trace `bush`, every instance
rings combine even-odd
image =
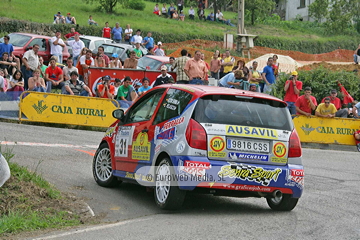
[[[308,71],[298,71],[299,75],[298,80],[303,81],[303,90],[306,86],[310,86],[312,89],[312,95],[317,99],[318,103],[325,97],[328,96],[331,89],[335,89],[340,90],[337,81],[339,80],[351,96],[355,99],[360,99],[359,82],[360,79],[357,73],[344,71],[338,72],[332,72],[327,69],[321,67],[321,68],[316,69]],[[285,82],[289,79],[290,76],[286,74],[281,74],[276,84],[274,95],[282,100],[285,94],[284,89]],[[341,94],[338,94],[338,97],[341,98]],[[303,94],[303,91],[300,93]]]
[[[145,9],[146,5],[143,0],[128,0],[130,1],[125,1],[123,5],[124,7],[124,8],[137,10],[142,11]]]

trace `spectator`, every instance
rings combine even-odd
[[[138,91],[142,85],[142,83],[140,82],[138,82],[134,84],[134,88],[137,95],[138,97],[138,94],[139,96]]]
[[[109,23],[107,22],[106,21],[105,26],[102,31],[102,37],[105,38],[109,38],[110,40],[111,36],[111,31],[112,31],[110,27],[109,28]]]
[[[115,89],[114,96],[118,96],[117,95],[118,90],[121,85],[121,80],[117,78],[115,78],[114,87]]]
[[[354,51],[354,56],[353,54],[354,59],[354,63],[357,64],[358,64],[360,55],[360,44],[359,44],[357,49]]]
[[[223,13],[219,10],[221,9],[218,9],[216,15],[215,14],[216,20],[217,21],[224,23]]]
[[[80,55],[81,51],[85,46],[84,42],[79,38],[80,34],[77,32],[75,32],[74,35],[74,40],[65,41],[66,44],[72,47],[72,53],[74,66],[76,66],[78,59],[78,58]]]
[[[146,77],[144,77],[142,81],[143,86],[141,86],[138,90],[138,95],[140,96],[146,93],[146,92],[152,88],[150,85],[150,80]]]
[[[360,102],[359,102],[355,100],[356,101],[352,102],[352,109],[353,117],[357,119],[359,118],[360,110]]]
[[[98,53],[102,54],[103,58],[105,61],[105,67],[108,67],[110,63],[110,59],[109,58],[104,52],[104,48],[103,46],[99,46],[98,49]]]
[[[0,92],[4,93],[5,92],[7,91],[8,83],[7,78],[6,80],[4,72],[1,68],[0,70]],[[0,97],[1,99],[1,94]]]
[[[21,94],[23,91],[24,93],[24,80],[21,71],[17,70],[16,70],[10,79],[9,85],[10,83],[10,87],[11,88],[7,89],[7,94],[10,96],[12,100],[17,100]]]
[[[241,80],[244,76],[243,71],[241,70],[235,70],[235,71],[230,73],[226,75],[222,78],[219,81],[218,86],[220,87],[224,87],[231,88],[235,86],[239,86],[241,85],[241,81],[235,81],[237,80]]]
[[[98,52],[97,55],[96,59],[95,60],[95,67],[99,67],[102,68],[106,67],[105,65],[105,61],[103,57],[103,54],[102,54]]]
[[[223,75],[225,75],[231,72],[232,72],[233,67],[235,62],[235,58],[230,55],[230,51],[228,50],[226,50],[225,54],[225,58],[223,58],[223,62],[220,64],[225,67],[224,68]]]
[[[71,13],[67,13],[67,15],[65,19],[65,22],[68,24],[76,24],[76,21],[75,17],[73,17],[72,18]]]
[[[124,33],[125,34],[124,39],[126,43],[130,43],[130,40],[132,37],[133,30],[130,28],[130,24],[127,24]]]
[[[177,79],[176,83],[179,84],[187,84],[189,83],[189,79],[187,75],[184,70],[186,63],[189,59],[187,56],[187,51],[186,49],[182,49],[181,52],[181,57],[177,58],[175,61],[173,68],[176,69],[176,74]]]
[[[183,11],[184,1],[185,0],[178,0],[177,3],[178,7],[178,11],[181,12]]]
[[[214,52],[214,54],[212,58],[210,63],[210,67],[211,77],[217,80],[219,80],[219,71],[221,67],[221,61],[220,61],[216,52]]]
[[[9,57],[16,57],[13,54],[14,49],[12,44],[9,43],[10,37],[7,35],[6,35],[3,37],[4,41],[3,43],[0,43],[0,56],[3,56],[3,53],[7,52],[9,55]]]
[[[196,52],[195,50],[195,56],[187,61],[184,68],[184,71],[189,78],[189,84],[198,84],[203,85],[206,78],[207,72],[208,71],[205,64],[203,60],[201,60],[201,53],[198,49]]]
[[[224,67],[223,62],[224,64],[224,60],[226,57],[226,53],[222,53],[221,56],[222,57],[219,57],[221,64],[221,66],[219,72],[219,78],[221,78],[225,76],[224,71]]]
[[[273,58],[271,57],[269,57],[267,62],[267,66],[265,66],[263,70],[262,77],[265,83],[264,89],[264,93],[270,94],[272,92],[272,88],[275,83],[275,77],[273,67],[272,69],[273,63]],[[310,93],[311,95],[311,91],[310,89]]]
[[[257,92],[260,92],[260,88],[259,83],[264,80],[262,80],[260,72],[257,70],[258,64],[258,62],[257,61],[253,61],[252,66],[249,71],[249,78],[250,88],[252,83],[256,85]]]
[[[81,56],[80,59],[80,65],[78,69],[79,70],[80,80],[83,80],[87,85],[88,83],[89,73],[88,69],[91,67],[94,67],[95,65],[94,59],[92,57],[92,51],[88,49],[86,51],[86,55]]]
[[[165,52],[164,51],[161,47],[162,47],[162,42],[158,41],[160,42],[157,43],[158,47],[155,51],[155,53],[154,51],[155,55],[160,56],[165,56]]]
[[[210,14],[209,13],[206,19],[206,20],[213,21],[215,20],[214,14],[212,11]]]
[[[169,57],[169,65],[166,66],[168,66],[168,70],[166,71],[174,71],[175,70],[174,66],[175,62],[175,58],[173,57]]]
[[[54,15],[54,20],[53,24],[58,24],[63,23],[63,24],[65,23],[65,19],[63,15],[61,15],[61,12],[56,12],[58,13]]]
[[[203,8],[199,8],[201,9],[198,11],[198,14],[199,20],[206,20],[205,13]]]
[[[75,71],[74,71],[70,73],[70,80],[67,80],[65,83],[65,90],[64,94],[80,96],[88,96],[92,97],[93,96],[91,90],[87,87],[83,81],[79,81],[78,78],[79,74]]]
[[[111,77],[108,75],[107,75],[103,77],[103,83],[98,85],[97,87],[100,99],[101,98],[103,98],[114,99],[115,89],[115,87],[114,86],[110,84]]]
[[[297,71],[294,71],[290,74],[292,75],[289,80],[286,81],[284,87],[285,94],[284,99],[284,100],[287,104],[287,108],[289,109],[291,115],[295,115],[296,113],[296,108],[295,103],[296,101],[299,97],[300,92],[302,89],[302,82],[297,80],[298,75]]]
[[[358,130],[354,132],[354,136],[357,148],[357,149],[360,153],[360,130]]]
[[[152,47],[153,49],[154,45],[154,39],[152,37],[152,32],[148,32],[146,37],[145,37],[143,41],[143,45],[148,49]]]
[[[40,45],[34,44],[32,48],[24,53],[22,60],[23,65],[22,66],[21,70],[24,75],[24,82],[25,89],[28,89],[28,79],[33,76],[33,71],[39,67],[39,59],[38,54],[39,46]]]
[[[159,16],[160,14],[161,16],[161,12],[157,3],[154,8],[154,9],[153,13]]]
[[[315,115],[319,117],[330,118],[331,118],[335,117],[336,109],[335,105],[331,103],[330,102],[330,98],[328,97],[326,97],[324,103],[320,103],[317,108],[315,112]]]
[[[192,20],[194,20],[195,15],[195,11],[192,6],[191,6],[189,10],[188,9],[189,18]]]
[[[145,55],[155,55],[154,50],[153,46],[152,48],[151,46],[148,50],[148,53]]]
[[[249,91],[256,92],[258,92],[258,86],[256,84],[252,83],[251,82],[249,89]]]
[[[141,36],[141,30],[139,29],[137,29],[136,34],[137,35],[133,36],[131,44],[141,43],[143,42],[143,38]]]
[[[139,59],[144,55],[140,47],[140,43],[138,41],[135,45],[135,47],[133,51],[135,52],[136,56],[136,57],[134,58]]]
[[[175,10],[172,16],[174,16],[172,18],[176,20],[179,20],[179,15],[177,11],[178,10]]]
[[[279,73],[279,69],[280,63],[276,60],[278,60],[278,56],[277,55],[273,55],[273,66],[272,66],[273,68],[275,77],[277,78]]]
[[[312,96],[311,95],[311,87],[305,87],[304,91],[304,95],[300,96],[296,101],[295,103],[296,109],[296,114],[298,115],[302,115],[311,116],[312,111],[316,109],[317,103],[316,98]]]
[[[56,59],[52,57],[50,59],[50,66],[46,69],[45,74],[45,79],[47,82],[47,92],[51,92],[52,89],[58,89],[63,90],[64,85],[63,72],[61,68],[57,66],[56,65]]]
[[[63,58],[62,52],[64,47],[65,47],[65,43],[64,42],[61,38],[61,32],[56,32],[55,36],[51,38],[51,42],[50,46],[51,50],[51,55],[56,56],[57,56],[58,63],[62,64]]]
[[[205,85],[208,85],[208,71],[209,73],[210,68],[209,64],[205,61],[205,54],[203,53],[201,53],[201,60],[203,60],[205,64],[206,68],[206,73],[204,81],[205,79],[207,82]]]
[[[120,86],[117,93],[116,100],[118,100],[119,103],[121,108],[129,108],[136,99],[137,97],[137,95],[134,88],[131,84],[131,78],[128,76],[126,76],[123,81],[123,85]]]
[[[161,68],[161,74],[157,77],[153,86],[156,87],[156,86],[164,84],[173,83],[175,82],[171,75],[167,73],[167,68],[164,64]]]
[[[20,60],[19,62],[18,58],[14,58],[18,61],[11,60],[9,57],[9,53],[5,52],[4,52],[1,59],[0,60],[0,69],[3,69],[4,71],[5,76],[8,76],[13,74],[16,70],[16,69],[20,69]],[[14,59],[13,57],[12,59]]]
[[[184,21],[185,17],[185,15],[182,9],[179,15],[179,19],[180,21]]]
[[[88,20],[88,24],[91,25],[93,25],[98,26],[97,22],[93,20],[93,19],[92,15],[90,15]]]
[[[117,53],[113,53],[112,56],[112,58],[110,62],[110,68],[123,68],[121,61],[120,61]]]
[[[113,40],[117,43],[121,43],[122,39],[122,28],[120,27],[118,22],[116,22],[116,24],[114,28],[112,30],[112,32],[111,30]]]
[[[70,33],[65,34],[64,37],[66,40],[74,36],[76,31],[74,27],[72,27],[70,31]]]
[[[346,118],[348,117],[348,110],[347,108],[343,109],[341,109],[342,106],[341,101],[337,96],[337,91],[334,89],[333,88],[330,92],[330,96],[327,97],[330,99],[330,103],[334,104],[337,110],[335,116],[335,117],[339,117]],[[325,102],[325,98],[323,98],[321,102],[323,103]]]
[[[245,66],[245,62],[244,61],[240,59],[239,61],[238,59],[236,66],[235,65],[232,69],[232,71],[237,70],[242,70],[244,74],[244,79],[248,80],[249,76],[249,69]]]
[[[47,89],[46,86],[44,79],[40,76],[41,72],[40,69],[35,69],[33,73],[33,77],[30,77],[28,80],[28,90],[31,91],[42,92],[46,92]]]
[[[138,59],[137,61],[136,57],[136,53],[133,51],[131,51],[130,54],[130,58],[127,58],[124,62],[124,68],[135,69],[137,68]]]
[[[78,72],[78,69],[74,66],[73,65],[73,61],[72,57],[69,57],[67,60],[67,64],[63,69],[64,81],[66,81],[70,80],[70,73],[75,72],[79,73]]]
[[[176,8],[174,7],[174,3],[171,3],[169,8],[168,9],[168,16],[172,19],[173,18],[173,14],[175,13]]]
[[[167,19],[168,15],[168,11],[166,5],[166,3],[163,3],[163,6],[161,10],[162,16],[166,17]]]
[[[39,56],[39,68],[41,72],[41,77],[44,78],[45,78],[45,72],[47,67],[48,66],[44,65],[44,60],[42,56]]]
[[[80,62],[80,58],[85,55],[86,55],[86,51],[88,50],[85,46],[81,51],[79,57],[77,59],[77,64],[75,65],[73,65],[79,69],[81,65]]]

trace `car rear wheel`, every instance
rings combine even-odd
[[[168,158],[163,158],[156,168],[155,183],[155,188],[154,195],[156,204],[162,209],[170,210],[174,210],[180,208],[183,204],[186,193],[185,191],[180,190],[177,184],[176,180],[174,180],[174,170],[172,164]]]
[[[93,162],[93,175],[95,180],[100,186],[107,187],[111,187],[115,186],[118,182],[118,179],[112,175],[112,170],[111,159],[110,150],[107,143],[102,143],[97,150],[94,157]]]
[[[277,197],[267,198],[267,202],[270,208],[277,211],[290,211],[295,208],[296,204],[297,206],[298,198],[291,198],[291,195],[287,194],[283,194],[282,196]]]

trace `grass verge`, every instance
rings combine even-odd
[[[30,172],[25,168],[11,161],[14,156],[13,149],[0,145],[0,151],[8,162],[11,172],[11,177],[0,189],[0,237],[7,237],[24,232],[28,232],[52,228],[56,229],[71,226],[75,226],[84,223],[83,219],[76,213],[77,204],[75,199],[62,193],[56,189],[35,172]]]

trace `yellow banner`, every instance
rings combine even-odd
[[[29,121],[42,122],[89,126],[100,127],[109,127],[115,120],[112,116],[112,111],[120,107],[117,101],[108,99],[91,97],[73,96],[69,95],[34,92],[26,92],[22,94],[20,102],[20,108],[19,121]],[[24,114],[26,118],[22,118]]]
[[[355,145],[355,141],[353,135],[356,130],[360,129],[360,120],[356,119],[348,118],[322,118],[313,116],[309,117],[304,116],[296,116],[293,120],[296,129],[299,135],[301,142],[316,143],[332,144],[351,145]]]

